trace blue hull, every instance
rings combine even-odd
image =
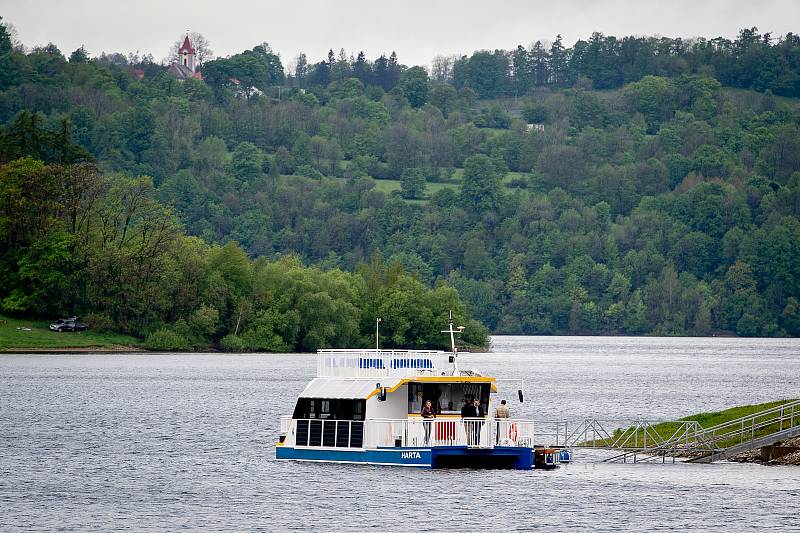
[[[534,454],[532,448],[512,447],[497,447],[490,449],[474,449],[463,446],[423,448],[382,448],[371,450],[346,450],[307,448],[296,448],[276,446],[276,459],[307,461],[421,467],[426,468],[495,468],[529,470],[534,466]]]

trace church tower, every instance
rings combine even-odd
[[[195,66],[195,62],[196,52],[189,39],[188,32],[183,43],[178,50],[179,61],[181,65],[187,67],[194,73],[196,69]]]

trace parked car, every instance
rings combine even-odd
[[[88,325],[86,323],[78,321],[78,317],[71,317],[64,319],[59,319],[50,324],[49,329],[58,332],[71,332],[84,331],[88,329]]]

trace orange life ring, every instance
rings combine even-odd
[[[518,434],[517,429],[517,424],[514,422],[512,422],[509,427],[508,436],[512,441],[516,441],[517,439]]]

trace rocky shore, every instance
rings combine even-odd
[[[743,453],[729,458],[729,461],[751,463],[756,463],[768,465],[800,465],[800,437],[789,439],[773,445]]]

